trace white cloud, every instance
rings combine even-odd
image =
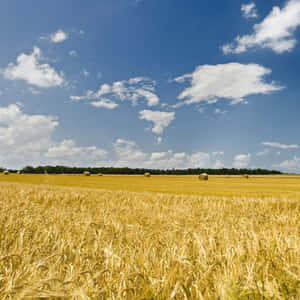
[[[256,156],[263,156],[269,153],[270,151],[268,149],[264,149],[266,150],[256,153]]]
[[[139,118],[148,121],[152,122],[154,125],[152,129],[152,132],[159,135],[163,133],[164,129],[169,126],[171,122],[175,119],[175,112],[164,112],[158,111],[144,110],[139,112],[140,116]]]
[[[59,123],[56,117],[44,115],[37,115],[27,114],[23,112],[20,104],[12,104],[6,107],[0,107],[0,166],[12,168],[21,168],[27,165],[63,164],[67,165],[86,166],[91,165],[104,164],[103,159],[104,161],[108,152],[95,146],[81,147],[83,146],[77,146],[73,140],[65,140],[59,143],[55,142],[53,138],[53,134]]]
[[[278,6],[274,6],[271,12],[265,18],[262,22],[254,25],[252,34],[236,37],[234,42],[223,46],[223,51],[225,54],[232,53],[242,53],[253,47],[258,47],[269,48],[279,54],[287,51],[291,51],[295,46],[297,42],[295,38],[295,31],[300,25],[300,0],[289,0],[281,10]]]
[[[104,161],[107,157],[107,151],[103,149],[99,148],[95,146],[81,147],[76,145],[76,143],[72,140],[64,140],[59,144],[49,148],[45,155],[46,158],[51,158],[53,162],[60,164],[61,163],[65,164],[72,165],[76,162],[76,166],[77,165],[85,166],[92,163],[97,164]]]
[[[214,157],[215,156],[220,155],[224,155],[224,152],[223,151],[219,151],[219,152],[216,151],[212,153]]]
[[[257,94],[267,94],[271,92],[281,90],[283,87],[276,85],[274,82],[268,83],[264,81],[264,77],[270,74],[271,70],[257,64],[253,64],[227,63],[229,64],[207,65],[198,66],[194,72],[190,74],[186,74],[174,79],[178,82],[183,82],[187,80],[190,82],[190,86],[185,89],[178,97],[178,99],[183,101],[179,105],[203,102],[208,104],[213,103],[220,99],[226,99],[230,100],[232,104],[243,102],[245,97]]]
[[[243,99],[235,99],[230,101],[230,105],[243,104],[248,104],[248,101],[247,101]]]
[[[224,114],[223,115],[227,113],[229,111],[218,109],[220,108],[216,108],[215,110],[215,114],[222,114],[220,115]]]
[[[266,146],[277,148],[284,149],[284,150],[289,149],[299,149],[300,147],[299,145],[294,144],[286,145],[288,144],[283,144],[276,142],[263,142],[262,144]]]
[[[164,152],[153,152],[149,154],[148,158],[145,162],[146,167],[153,168],[164,168],[162,169],[170,168],[204,168],[213,166],[210,159],[210,154],[203,152],[199,152],[191,154],[187,154],[184,152],[175,152],[175,153],[171,150]]]
[[[90,103],[93,106],[99,108],[113,109],[117,107],[119,105],[113,101],[112,101],[108,99],[101,99],[98,101],[94,101]]]
[[[11,80],[23,80],[32,85],[37,86],[43,88],[47,88],[52,87],[61,86],[65,83],[64,76],[62,72],[59,73],[53,68],[48,64],[41,64],[42,57],[42,53],[40,49],[34,46],[33,52],[28,55],[24,53],[20,54],[17,58],[17,64],[10,63],[2,72],[5,78]]]
[[[79,96],[70,96],[70,100],[73,101],[79,101],[85,99],[83,97]]]
[[[210,165],[210,154],[203,152],[197,152],[199,153],[195,153],[189,156],[189,161],[188,165],[193,168],[200,168],[209,167]]]
[[[117,139],[114,145],[116,156],[116,160],[110,163],[114,166],[130,167],[147,168],[160,168],[164,169],[171,168],[195,168],[208,167],[216,165],[211,163],[209,154],[204,152],[200,152],[194,153],[189,155],[184,152],[174,152],[170,150],[163,152],[143,152],[134,141],[132,141],[121,139]]]
[[[187,156],[184,152],[182,153],[175,153],[171,150],[170,150],[166,152],[154,152],[149,155],[149,159],[146,162],[146,167],[151,168],[164,168],[162,169],[171,168],[181,168],[185,164],[187,160]]]
[[[215,170],[216,169],[219,169],[224,168],[224,164],[219,160],[217,160],[214,165]]]
[[[168,151],[170,152],[154,152],[152,153],[150,159],[152,160],[150,161],[164,160],[168,158],[169,154],[172,154],[172,151]]]
[[[162,140],[162,136],[161,138],[160,136],[156,138],[156,141],[158,145],[161,144]]]
[[[299,171],[300,169],[300,157],[294,156],[292,160],[286,160],[282,162],[279,166],[280,168],[285,169],[291,171]],[[278,167],[277,165],[276,167]]]
[[[148,104],[148,106],[154,106],[158,104],[159,102],[159,98],[151,91],[141,88],[139,89],[137,89],[136,92],[139,96],[143,97],[147,100]]]
[[[117,155],[117,160],[114,164],[115,166],[126,167],[132,166],[133,167],[141,167],[143,163],[147,156],[147,154],[142,151],[135,142],[127,140],[121,139],[117,139],[114,144],[114,148]]]
[[[83,71],[83,75],[86,77],[90,76],[89,75],[89,72],[88,71],[84,69]]]
[[[233,166],[236,168],[244,168],[248,167],[249,164],[251,159],[251,154],[238,154],[240,155],[236,155],[234,158]]]
[[[70,99],[73,100],[86,100],[99,99],[104,96],[107,98],[117,99],[121,101],[130,101],[134,106],[137,105],[139,100],[142,99],[146,100],[148,106],[154,106],[159,104],[159,99],[155,92],[155,87],[156,83],[148,78],[142,77],[136,77],[128,80],[118,81],[110,85],[108,84],[102,84],[97,92],[89,91],[83,96],[71,96]]]
[[[52,143],[51,136],[55,129],[58,125],[58,121],[53,116],[35,115],[29,115],[22,112],[20,105],[12,104],[7,107],[0,107],[0,165],[10,166],[12,167],[19,166],[26,163],[33,163],[38,162],[41,157],[41,153],[45,152]]]
[[[50,41],[53,43],[60,43],[64,41],[68,38],[68,36],[63,30],[59,29],[58,31],[50,35]]]
[[[69,55],[74,57],[77,56],[77,52],[75,50],[71,50],[70,52],[69,50]]]
[[[12,104],[7,107],[0,107],[0,144],[7,146],[21,146],[27,149],[39,149],[45,145],[48,145],[49,141],[49,137],[52,133],[56,126],[58,126],[58,122],[55,117],[40,115],[30,115],[24,114],[18,104]]]
[[[33,95],[37,95],[41,94],[41,91],[36,89],[32,87],[29,87],[28,89]]]
[[[175,153],[171,150],[164,152],[143,152],[135,142],[123,139],[117,139],[113,145],[113,151],[109,152],[101,147],[93,146],[83,146],[77,145],[75,141],[71,139],[65,139],[58,142],[53,139],[54,133],[59,124],[56,117],[44,115],[36,115],[24,113],[20,105],[13,104],[6,107],[0,107],[0,166],[11,168],[20,168],[26,165],[36,165],[59,164],[73,166],[109,166],[161,168],[168,168],[207,167],[214,164],[210,164],[210,155],[207,153],[199,152],[189,155],[183,152]]]
[[[253,2],[251,2],[247,4],[243,4],[241,7],[241,10],[243,14],[244,17],[248,19],[249,18],[256,18],[258,17],[257,13],[256,4]]]

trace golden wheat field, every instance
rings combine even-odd
[[[154,176],[147,178],[140,176],[96,176],[86,177],[78,175],[0,175],[0,299],[300,299],[300,177],[265,176],[246,179],[235,177],[210,177],[207,182],[201,182],[192,176],[172,177]]]

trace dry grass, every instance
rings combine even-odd
[[[222,196],[199,196],[84,189],[8,183],[0,183],[0,299],[7,299],[112,299],[300,299],[300,232],[299,224],[300,206],[299,197],[292,198],[280,195],[264,197]]]

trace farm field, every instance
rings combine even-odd
[[[237,177],[210,176],[208,182],[200,181],[194,176],[154,176],[147,178],[140,176],[95,176],[85,177],[81,175],[11,175],[0,175],[0,299],[296,299],[300,299],[300,177],[292,176],[253,177],[247,180]]]
[[[33,184],[52,185],[103,189],[116,190],[123,190],[137,192],[153,192],[179,194],[210,195],[243,195],[248,194],[252,196],[256,194],[260,196],[265,195],[282,195],[289,196],[300,195],[300,176],[293,175],[259,176],[252,176],[248,179],[245,179],[240,176],[209,176],[209,181],[199,181],[197,176],[152,176],[149,178],[139,175],[124,176],[112,175],[99,176],[95,175],[90,176],[76,175],[43,175],[11,174],[7,176],[0,174],[0,181]]]

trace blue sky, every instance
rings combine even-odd
[[[231,0],[214,3],[195,0],[91,0],[83,2],[78,0],[27,1],[3,0],[0,5],[0,34],[1,38],[0,57],[0,166],[19,169],[25,165],[60,164],[75,166],[118,166],[164,168],[209,167],[240,167],[277,169],[289,172],[300,172],[299,104],[300,36],[300,0],[245,1]]]

